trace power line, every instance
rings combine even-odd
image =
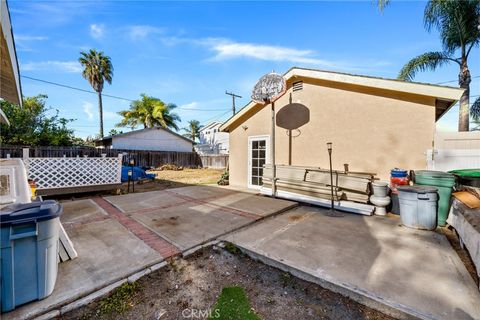
[[[223,113],[208,119],[203,122],[207,123],[210,122],[214,120],[216,120],[222,117],[230,112],[230,110],[227,111]]]
[[[27,76],[21,75],[22,78],[26,78],[32,80],[45,83],[62,87],[83,92],[94,94],[98,94],[97,92],[80,88],[75,87],[68,85],[63,84],[49,81],[35,78]],[[116,96],[102,93],[102,96],[113,98],[126,101],[133,102],[134,100],[126,98]]]
[[[21,75],[22,78],[26,78],[27,79],[44,83],[61,87],[69,89],[83,92],[97,95],[98,93],[94,91],[80,88],[68,85],[50,81],[36,78],[23,75]],[[177,109],[183,110],[198,111],[204,111],[208,112],[213,111],[223,111],[226,109],[198,109],[179,107],[174,108]],[[102,96],[130,102],[134,102],[135,100],[118,96],[102,93]]]
[[[445,84],[454,82],[458,82],[458,79],[454,80],[447,81],[436,83],[434,83],[438,85],[442,84]],[[473,79],[480,78],[480,76],[473,76],[475,77],[470,77]]]

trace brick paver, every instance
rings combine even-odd
[[[163,258],[168,258],[180,254],[180,250],[176,247],[140,223],[124,214],[120,210],[104,199],[100,197],[96,197],[92,200],[108,213],[112,217],[118,221],[130,231],[152,248],[162,255]]]

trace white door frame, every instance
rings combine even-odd
[[[256,136],[249,136],[248,138],[247,149],[247,153],[248,157],[247,160],[247,187],[251,189],[259,189],[262,187],[257,185],[252,185],[251,183],[252,155],[251,146],[253,141],[257,141],[264,140],[266,141],[266,150],[265,163],[270,163],[270,135],[258,135]]]

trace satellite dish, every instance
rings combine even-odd
[[[251,96],[252,100],[258,103],[265,104],[271,103],[275,101],[283,95],[286,91],[286,82],[282,75],[272,72],[261,77],[257,83],[254,88]]]
[[[297,129],[302,126],[309,122],[310,116],[309,109],[305,105],[298,103],[291,103],[286,105],[277,112],[276,119],[276,125],[280,127],[288,130],[292,130]]]

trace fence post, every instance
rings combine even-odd
[[[122,169],[123,161],[123,153],[119,153],[117,157],[118,157],[118,166],[119,168],[117,172],[117,180],[120,184],[121,182]]]
[[[23,160],[27,160],[29,157],[29,148],[22,148],[23,152]]]

